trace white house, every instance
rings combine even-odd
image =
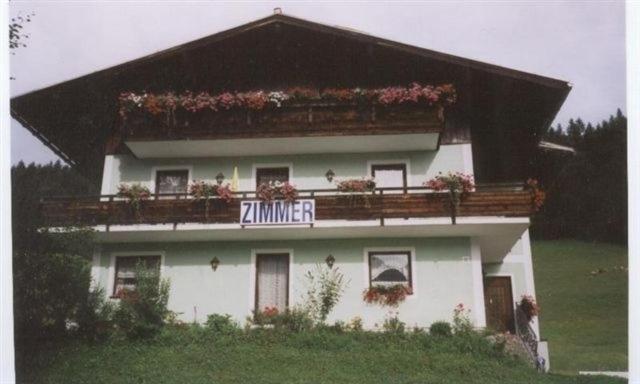
[[[90,225],[98,232],[93,262],[93,281],[115,297],[120,289],[136,287],[133,267],[139,260],[158,268],[171,281],[170,308],[186,321],[204,321],[209,313],[228,313],[241,322],[255,310],[273,306],[281,310],[300,302],[304,289],[304,273],[318,263],[332,262],[350,283],[328,321],[362,318],[367,328],[383,322],[388,309],[364,303],[363,291],[378,284],[402,284],[412,292],[396,311],[407,325],[427,326],[438,319],[451,321],[454,307],[463,302],[475,326],[515,332],[515,305],[522,295],[535,295],[529,232],[530,218],[535,211],[535,193],[524,188],[542,131],[551,122],[571,88],[566,82],[419,48],[352,31],[277,14],[248,24],[13,99],[12,114],[61,157],[101,185],[101,196],[49,199],[42,204],[51,226]],[[453,224],[449,194],[424,187],[423,182],[452,171],[474,176],[476,187],[462,196]],[[255,192],[260,184],[278,181],[293,184],[299,192],[294,202],[261,203]],[[231,186],[230,200],[216,197],[206,203],[188,193],[194,180]],[[137,208],[116,193],[120,184],[146,186],[152,195]],[[374,177],[377,189],[364,195],[337,191],[340,181]],[[538,323],[531,323],[537,336]]]

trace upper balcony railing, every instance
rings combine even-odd
[[[179,110],[154,115],[140,111],[128,115],[121,123],[121,127],[125,141],[207,140],[219,140],[259,138],[306,137],[407,134],[440,134],[445,124],[439,108],[416,105],[395,105],[385,106],[347,102],[307,102],[259,110],[237,109],[217,111],[205,110],[195,113]]]
[[[408,87],[393,87],[377,89],[330,89],[322,91],[298,88],[275,92],[257,91],[211,95],[207,93],[174,95],[170,93],[156,95],[125,93],[120,98],[121,104],[119,126],[120,138],[137,157],[194,156],[236,156],[240,151],[257,155],[282,154],[412,150],[436,150],[444,127],[444,108],[456,101],[455,91],[451,85],[424,86],[415,83]]]
[[[208,201],[194,199],[186,194],[173,194],[153,195],[147,200],[143,201],[136,211],[129,202],[115,195],[75,197],[58,197],[42,200],[41,205],[47,226],[110,225],[204,223],[240,223],[241,201],[256,200],[254,192],[234,192],[234,197],[229,203],[214,197]],[[421,218],[448,217],[452,215],[452,208],[448,193],[437,193],[422,187],[409,187],[405,188],[378,188],[373,193],[361,194],[340,193],[333,189],[299,190],[299,199],[315,199],[315,220],[379,220],[382,226],[385,219],[402,218]],[[528,217],[535,211],[531,193],[518,185],[477,185],[476,190],[467,194],[455,210],[458,217],[473,216]]]

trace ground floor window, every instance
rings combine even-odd
[[[115,260],[115,279],[114,283],[113,296],[118,297],[124,289],[132,291],[136,289],[136,269],[139,264],[144,268],[149,269],[155,269],[159,272],[160,264],[160,256],[151,255],[149,256],[117,256]]]
[[[408,251],[377,251],[375,252],[369,252],[369,270],[370,286],[378,285],[389,286],[400,284],[412,288],[411,253]]]
[[[260,254],[256,255],[256,303],[255,301],[256,310],[263,311],[267,308],[275,308],[280,312],[284,311],[288,304],[289,278],[289,254]]]

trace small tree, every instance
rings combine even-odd
[[[318,324],[323,324],[332,310],[339,301],[347,284],[344,280],[344,275],[340,272],[338,268],[334,268],[317,263],[312,271],[308,271],[305,275],[307,286],[307,290],[305,300],[305,305],[315,323]]]
[[[136,265],[136,290],[125,290],[120,293],[120,302],[115,311],[114,318],[117,327],[124,332],[127,337],[132,339],[147,338],[156,334],[164,324],[165,319],[170,314],[167,308],[170,286],[169,280],[161,278],[158,270],[154,268],[147,268],[141,262]]]

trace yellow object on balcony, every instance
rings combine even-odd
[[[231,190],[235,192],[239,190],[238,182],[239,184],[238,168],[239,167],[235,166],[234,167],[233,175],[231,185]]]

